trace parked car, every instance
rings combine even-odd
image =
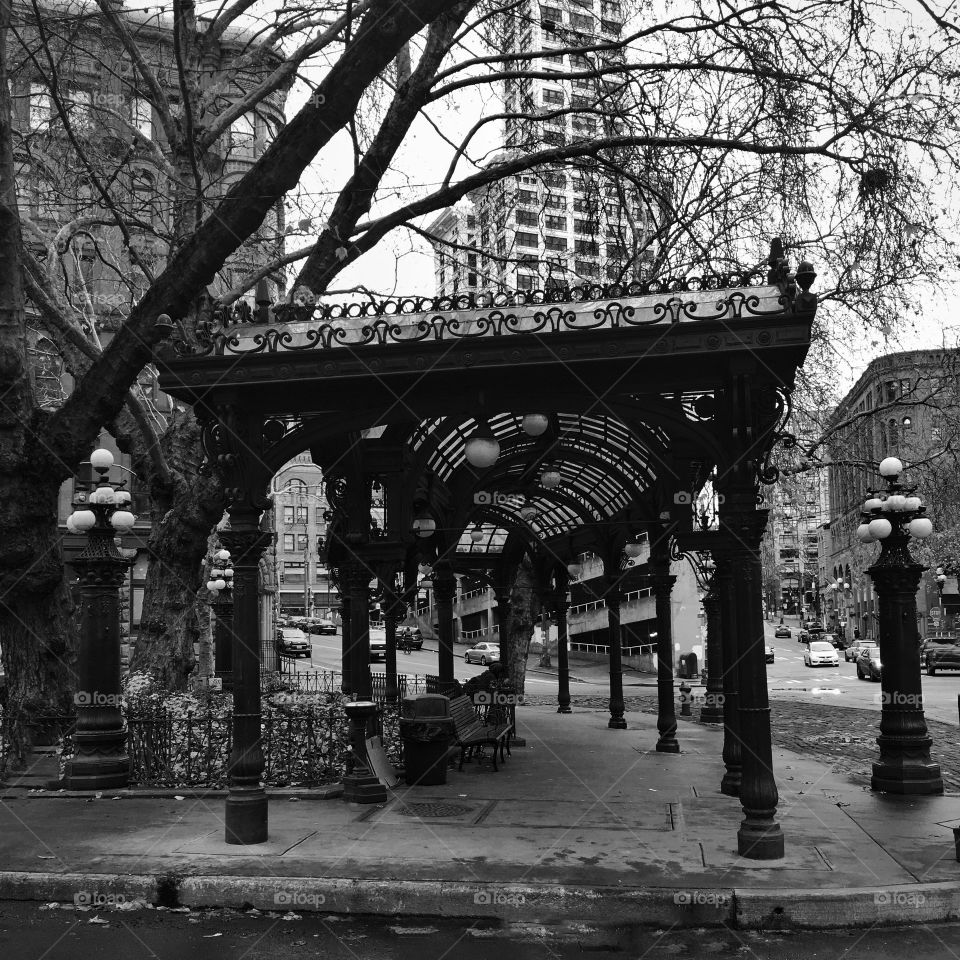
[[[792,636],[790,627],[784,625],[780,625],[775,629],[774,634],[775,638],[784,638],[788,639]]]
[[[824,641],[811,641],[803,657],[805,666],[809,667],[820,666],[839,666],[839,654],[831,643]]]
[[[277,640],[281,654],[296,657],[310,657],[312,652],[311,642],[305,633],[300,628],[289,626],[285,626],[277,628]]]
[[[775,663],[775,650],[773,645],[767,645],[765,651],[765,663]]]
[[[337,626],[332,620],[320,618],[312,618],[308,620],[305,628],[308,633],[315,634],[336,634],[337,630]]]
[[[397,647],[401,650],[420,650],[423,646],[423,637],[419,628],[414,628],[406,626],[397,628],[396,635]]]
[[[499,662],[500,658],[500,649],[498,644],[487,642],[481,642],[465,652],[464,658],[466,663],[478,662],[482,665],[494,662]]]
[[[843,649],[845,642],[838,634],[828,633],[822,633],[820,634],[811,636],[811,642],[814,641],[829,642],[835,649],[839,650]]]
[[[856,661],[860,654],[861,650],[864,646],[876,646],[876,642],[871,640],[865,640],[859,639],[851,642],[843,648],[844,658],[847,662]]]
[[[935,675],[937,670],[960,670],[960,641],[955,637],[938,636],[927,638],[923,643],[921,650],[922,661],[926,669],[927,674],[931,676]]]
[[[386,660],[386,633],[384,628],[379,626],[371,626],[369,629],[369,635],[370,661]]]
[[[877,644],[862,644],[856,661],[857,679],[880,681],[882,676],[882,667],[879,648]]]

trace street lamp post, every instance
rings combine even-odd
[[[117,548],[118,534],[129,533],[136,519],[127,508],[132,498],[121,482],[112,485],[107,476],[115,458],[109,450],[97,449],[91,454],[90,463],[97,475],[84,509],[74,511],[67,520],[67,529],[72,533],[86,533],[88,542],[73,563],[79,572],[81,625],[77,665],[78,687],[75,697],[77,713],[73,758],[69,761],[63,783],[67,789],[82,790],[115,789],[128,786],[131,762],[127,753],[127,731],[121,711],[120,590],[131,562]]]
[[[868,572],[874,583],[879,603],[879,641],[881,665],[882,707],[879,738],[880,762],[873,764],[872,789],[893,793],[919,795],[943,794],[943,785],[939,765],[930,760],[931,743],[923,710],[916,596],[924,567],[913,559],[909,550],[909,537],[926,538],[932,531],[932,524],[913,488],[904,487],[897,480],[904,466],[897,458],[889,457],[880,462],[879,471],[887,483],[887,490],[873,495],[863,505],[863,520],[856,533],[862,543],[881,541],[880,555]]]

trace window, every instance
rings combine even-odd
[[[152,106],[150,102],[142,97],[134,97],[131,102],[131,122],[142,135],[148,138],[152,138]]]
[[[536,192],[520,189],[517,194],[517,201],[519,204],[530,205],[535,205],[537,200]]]
[[[576,239],[575,242],[575,252],[582,255],[595,256],[599,254],[599,246],[597,241]]]
[[[596,216],[597,210],[596,202],[590,199],[576,198],[574,201],[574,211],[577,213],[583,213],[592,216]]]
[[[545,207],[555,209],[566,209],[566,199],[563,195],[548,194],[545,199],[544,203]]]
[[[255,125],[254,116],[248,113],[239,117],[231,123],[230,134],[231,147],[236,151],[245,155],[252,155],[255,139]]]
[[[49,123],[51,111],[50,97],[46,87],[39,83],[31,83],[29,99],[29,121],[31,129],[37,129]]]
[[[599,229],[599,224],[597,220],[589,220],[575,219],[575,232],[582,234],[595,235]]]
[[[565,132],[558,130],[545,130],[543,137],[544,142],[550,145],[557,146],[564,146],[566,143],[566,136]]]
[[[557,23],[561,23],[563,19],[562,10],[558,7],[547,5],[541,5],[540,10],[542,20],[548,20]]]
[[[307,491],[307,484],[300,478],[292,478],[284,484],[284,489],[296,494],[305,494]]]
[[[544,240],[544,245],[547,250],[556,251],[567,251],[567,243],[566,238],[547,235]]]
[[[544,184],[550,187],[564,187],[566,183],[566,177],[562,174],[544,173],[542,177]]]
[[[516,237],[516,245],[528,247],[537,248],[538,244],[537,235],[533,233],[525,232],[517,232]]]
[[[534,278],[531,276],[522,274],[518,274],[517,279],[517,291],[531,291],[534,287]]]
[[[565,216],[547,215],[545,218],[545,225],[547,229],[554,230],[565,231],[567,228],[567,220]]]
[[[564,95],[562,91],[549,89],[545,89],[543,92],[543,103],[553,105],[564,105]]]
[[[283,522],[288,525],[294,523],[294,510],[293,506],[283,506]]]
[[[308,549],[308,534],[297,534],[297,550],[302,552]]]
[[[282,569],[282,579],[288,582],[303,582],[305,575],[305,564],[301,561],[284,561]]]
[[[892,402],[898,400],[898,381],[893,380],[885,382],[885,400],[888,402]]]
[[[35,391],[39,405],[45,409],[57,409],[64,398],[62,383],[63,363],[55,345],[51,340],[41,336],[37,341],[35,347],[30,351],[33,360],[32,367],[36,387]]]
[[[293,552],[295,549],[295,538],[293,534],[283,534],[283,550],[286,552]]]
[[[578,276],[589,278],[597,278],[599,274],[599,269],[597,264],[578,260],[575,264],[575,269]]]
[[[538,219],[537,214],[531,211],[523,210],[516,210],[516,222],[521,225],[536,227],[538,223]]]
[[[592,32],[594,29],[594,19],[592,15],[576,13],[571,13],[570,18],[570,24],[573,29],[584,32]]]
[[[87,130],[91,125],[91,91],[80,89],[72,89],[67,94],[66,103],[70,121],[75,130]]]

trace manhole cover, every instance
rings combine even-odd
[[[474,807],[459,804],[439,802],[410,802],[403,805],[398,812],[402,815],[406,816],[428,818],[451,818],[460,817],[472,812]]]

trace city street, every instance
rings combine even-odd
[[[881,710],[880,683],[857,679],[855,663],[844,660],[841,650],[839,667],[806,667],[802,661],[806,645],[798,642],[796,618],[786,618],[786,625],[790,627],[792,636],[788,639],[773,637],[777,623],[765,623],[767,642],[775,646],[775,663],[767,665],[768,687],[771,699],[789,698],[821,708],[826,704]],[[928,718],[938,720],[956,726],[958,719],[958,694],[960,690],[960,672],[922,676],[925,713]]]

